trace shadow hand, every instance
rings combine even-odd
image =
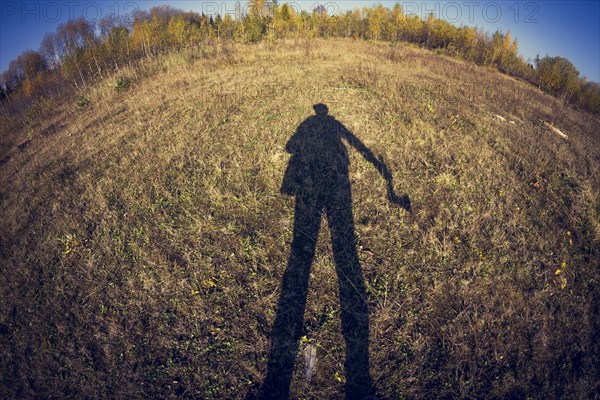
[[[406,194],[402,195],[404,196],[399,196],[394,193],[393,190],[389,190],[391,191],[388,191],[388,200],[393,204],[399,205],[401,207],[410,213],[412,210],[410,197]]]

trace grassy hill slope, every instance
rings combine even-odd
[[[197,52],[167,56],[122,73],[132,84],[117,94],[114,79],[81,94],[91,103],[79,109],[73,101],[46,107],[46,118],[30,122],[22,132],[2,133],[29,138],[29,142],[10,150],[0,166],[0,390],[10,397],[141,398],[241,398],[265,377],[273,320],[292,238],[295,199],[280,195],[279,189],[289,157],[284,146],[299,124],[313,113],[312,105],[320,102],[376,154],[383,156],[394,177],[396,191],[412,197],[412,214],[387,203],[384,179],[357,152],[350,149],[354,215],[370,313],[371,371],[381,398],[589,398],[598,391],[599,345],[600,121],[561,105],[556,99],[507,76],[416,48],[339,40],[254,45],[215,45]],[[306,341],[317,345],[318,369],[311,383],[304,378],[302,354],[298,356],[292,388],[292,398],[339,398],[343,392],[345,348],[341,330],[337,280],[328,229],[323,221],[312,272],[306,314]],[[543,124],[549,121],[570,137],[566,141]]]

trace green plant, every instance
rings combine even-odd
[[[77,107],[80,109],[86,108],[90,103],[89,99],[83,95],[79,95],[76,102]]]
[[[124,76],[120,76],[116,78],[114,89],[117,93],[121,93],[122,91],[126,90],[130,87],[131,81],[128,77]]]

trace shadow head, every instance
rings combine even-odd
[[[317,116],[322,117],[326,116],[328,113],[328,108],[325,104],[321,103],[317,104],[316,103],[313,107]]]

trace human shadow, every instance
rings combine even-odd
[[[352,208],[351,186],[349,176],[349,155],[342,139],[357,150],[366,160],[373,164],[387,182],[387,195],[389,200],[410,211],[410,198],[405,195],[401,197],[394,194],[392,176],[382,159],[378,159],[368,148],[341,123],[328,114],[328,107],[322,103],[314,106],[316,114],[303,121],[285,147],[291,155],[280,192],[296,197],[293,237],[288,265],[283,277],[282,288],[272,333],[272,340],[266,379],[260,389],[257,397],[261,399],[287,399],[300,339],[304,333],[303,321],[308,289],[310,270],[314,256],[323,210],[329,224],[339,289],[341,309],[342,331],[346,346],[345,372],[346,376],[345,392],[348,399],[362,399],[375,394],[373,383],[369,370],[369,320],[365,284],[356,248],[356,239]]]

